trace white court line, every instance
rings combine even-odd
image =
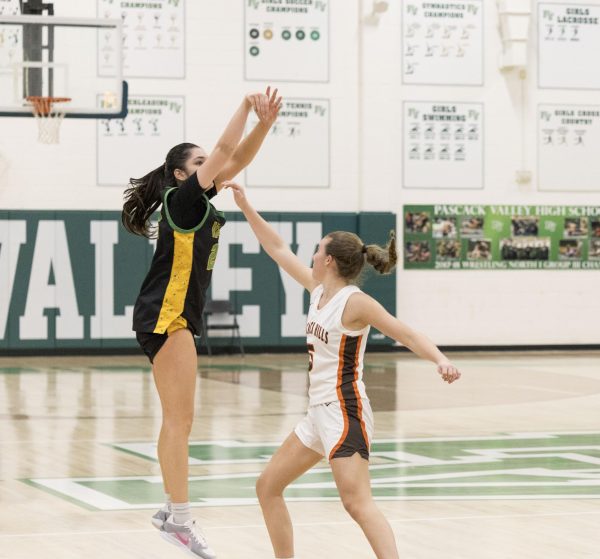
[[[529,514],[487,515],[450,516],[442,517],[430,517],[403,519],[386,519],[391,523],[437,522],[442,521],[465,520],[487,520],[521,518],[561,517],[570,516],[577,516],[600,515],[600,511],[588,511],[584,512],[549,513]],[[114,534],[142,533],[157,532],[156,528],[148,528],[146,529],[116,530],[68,532],[34,533],[8,534],[0,534],[0,539],[26,537],[51,537]],[[334,526],[337,525],[355,525],[355,520],[346,520],[348,521],[326,522],[313,522],[303,523],[301,522],[293,523],[294,527]],[[253,524],[249,525],[232,525],[205,527],[208,531],[216,530],[247,529],[265,528],[265,524]]]

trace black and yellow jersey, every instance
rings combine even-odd
[[[174,320],[181,317],[187,322],[187,326],[196,334],[200,332],[202,315],[206,298],[206,291],[209,285],[217,254],[220,229],[225,223],[224,214],[213,207],[207,195],[198,185],[198,207],[202,209],[198,224],[188,230],[177,226],[169,209],[171,205],[171,198],[176,199],[180,187],[170,188],[163,191],[163,202],[158,227],[158,237],[154,257],[135,304],[133,318],[133,331],[163,334]],[[210,194],[214,195],[217,190],[213,188]]]

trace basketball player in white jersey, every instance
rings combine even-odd
[[[357,235],[347,232],[332,232],[322,239],[314,256],[312,269],[303,264],[278,234],[256,211],[246,199],[244,188],[233,182],[225,182],[224,186],[233,190],[235,200],[262,246],[273,260],[311,293],[306,332],[309,355],[309,408],[307,413],[273,456],[257,482],[257,493],[276,558],[283,559],[293,558],[293,530],[283,495],[284,488],[327,456],[344,508],[361,527],[378,559],[398,559],[394,535],[388,522],[373,501],[368,470],[369,448],[373,434],[373,416],[362,379],[364,354],[370,326],[406,346],[419,356],[435,363],[442,379],[450,384],[460,377],[460,373],[428,338],[410,328],[388,313],[379,303],[351,283],[359,275],[366,261],[382,274],[390,272],[397,261],[393,231],[388,246],[364,245]]]

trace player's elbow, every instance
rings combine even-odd
[[[228,160],[233,154],[235,152],[236,146],[230,143],[220,142],[216,146],[214,151],[220,154]]]

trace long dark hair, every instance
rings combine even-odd
[[[361,239],[354,233],[343,231],[336,231],[328,234],[329,241],[325,246],[325,253],[332,256],[336,262],[339,275],[344,279],[350,282],[356,279],[361,273],[366,262],[381,274],[390,274],[397,262],[395,233],[392,229],[389,234],[388,242],[384,247],[374,244],[364,245]]]
[[[123,225],[127,231],[134,234],[151,238],[155,236],[155,232],[149,221],[152,215],[162,203],[161,193],[165,188],[178,186],[178,182],[174,175],[176,169],[185,170],[185,163],[188,159],[190,150],[199,146],[191,143],[182,143],[175,146],[169,151],[163,164],[141,178],[130,178],[128,187],[124,193],[124,203],[121,217]]]

